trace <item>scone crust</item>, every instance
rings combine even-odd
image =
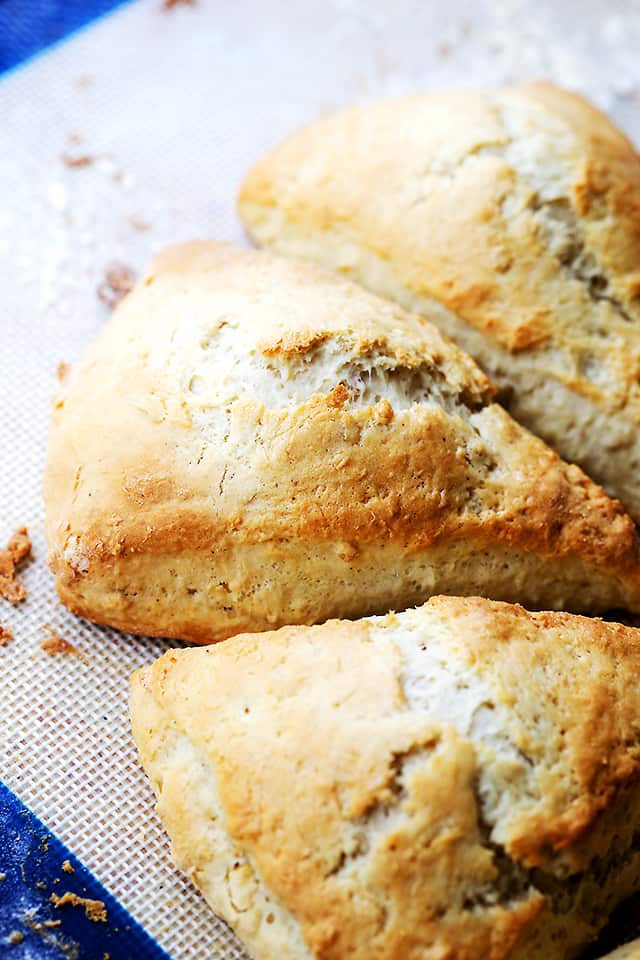
[[[594,935],[612,908],[640,878],[640,857],[631,840],[637,825],[638,739],[640,648],[638,630],[563,614],[530,614],[521,608],[484,600],[437,597],[416,610],[367,621],[343,622],[244,636],[204,650],[172,651],[132,678],[132,726],[143,764],[153,782],[178,864],[196,880],[211,903],[240,934],[256,959],[421,960],[426,957],[569,958]],[[576,890],[593,869],[600,872],[569,907],[566,890]]]
[[[134,631],[208,642],[245,629],[322,620],[334,614],[354,616],[418,602],[434,590],[395,585],[368,607],[359,570],[386,564],[387,571],[450,551],[505,552],[505,564],[538,563],[542,574],[515,590],[496,576],[489,582],[469,580],[499,598],[596,610],[640,606],[638,547],[632,522],[622,509],[575,466],[569,466],[492,403],[493,387],[472,360],[421,319],[316,268],[205,241],[172,248],[159,257],[61,388],[53,415],[45,488],[50,559],[62,600],[78,613]],[[461,572],[438,590],[466,589]]]

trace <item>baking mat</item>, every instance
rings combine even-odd
[[[44,820],[176,960],[241,958],[240,948],[191,887],[170,865],[167,842],[152,808],[152,793],[137,765],[125,714],[129,673],[167,648],[167,643],[128,636],[75,619],[58,604],[46,565],[40,490],[49,408],[58,362],[74,362],[105,321],[110,309],[96,296],[113,261],[141,272],[152,253],[167,243],[202,236],[245,242],[234,212],[234,196],[245,169],[261,151],[294,128],[348,102],[431,87],[549,78],[582,91],[611,113],[638,141],[640,134],[640,2],[421,2],[354,0],[310,0],[296,4],[282,0],[197,0],[175,4],[141,0],[124,6],[0,78],[0,542],[25,523],[33,537],[35,559],[24,572],[28,600],[15,610],[0,599],[0,624],[11,629],[15,639],[0,650],[0,777]],[[45,653],[41,645],[52,629],[78,653]]]

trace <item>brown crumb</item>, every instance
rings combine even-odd
[[[50,626],[46,625],[42,628],[47,631],[48,635],[41,643],[41,647],[43,651],[49,654],[64,654],[76,656],[82,656],[79,650],[61,636]],[[73,867],[70,871],[73,872]]]
[[[31,544],[26,527],[22,527],[14,533],[9,542],[6,549],[0,549],[0,595],[6,598],[11,603],[15,605],[24,600],[27,596],[26,591],[21,581],[15,574],[16,568],[30,556],[31,550]]]
[[[7,874],[5,873],[0,873],[0,882],[2,882],[6,881],[7,877]]]
[[[46,888],[46,883],[43,881],[39,881],[36,883],[36,887],[41,890],[45,890]]]
[[[4,627],[0,625],[0,647],[6,646],[8,644],[13,640],[13,635],[9,629]]]
[[[440,58],[445,58],[449,57],[451,52],[451,48],[449,44],[445,42],[438,44],[437,53]]]
[[[110,960],[110,954],[107,952],[106,951],[103,955],[103,960]]]
[[[91,155],[87,154],[71,155],[67,153],[61,153],[60,158],[65,166],[69,168],[76,169],[86,167],[91,165],[95,162],[95,158]]]
[[[62,871],[68,874],[72,874],[75,872],[74,868],[68,859],[62,863]]]
[[[196,0],[163,0],[162,9],[166,11],[169,11],[176,7],[180,5],[187,6],[196,6]]]
[[[336,386],[325,398],[327,406],[338,409],[342,407],[350,398],[350,394],[348,388],[342,383],[338,383]]]
[[[146,231],[150,229],[150,224],[134,214],[128,217],[128,221],[131,227],[137,232],[142,232]]]
[[[108,306],[114,308],[132,288],[135,282],[135,273],[130,267],[122,263],[113,263],[107,269],[104,279],[97,289],[98,298]]]
[[[31,544],[26,527],[22,527],[14,533],[7,546],[7,550],[12,559],[13,563],[16,567],[21,563],[29,556],[31,549]]]
[[[12,945],[18,945],[24,941],[24,934],[17,930],[10,933],[8,938],[8,942]]]
[[[55,928],[61,926],[62,922],[61,920],[47,920],[43,922],[43,926],[47,928]]]
[[[103,901],[81,897],[71,891],[67,891],[60,898],[53,892],[50,899],[56,909],[68,905],[75,907],[79,906],[84,908],[87,918],[94,922],[106,922],[107,918],[107,911]]]
[[[71,370],[71,365],[63,361],[62,361],[57,364],[56,374],[58,382],[61,385],[65,383],[68,377]]]
[[[384,425],[390,424],[394,418],[394,410],[390,403],[386,400],[381,400],[376,406],[374,415],[374,419],[377,424]]]

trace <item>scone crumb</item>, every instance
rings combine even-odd
[[[176,7],[180,5],[189,6],[196,6],[196,0],[163,0],[162,9],[166,11],[169,11]]]
[[[47,928],[55,928],[61,926],[62,920],[43,920],[43,926]]]
[[[116,262],[111,264],[106,271],[104,279],[97,289],[97,294],[99,299],[112,309],[130,292],[134,285],[135,281],[135,274],[131,267],[125,264]]]
[[[338,383],[334,389],[326,396],[326,402],[328,407],[339,409],[350,399],[350,392],[344,383]]]
[[[67,858],[62,865],[62,869],[65,873],[72,874],[75,872],[74,868]]]
[[[45,625],[43,629],[47,631],[48,635],[41,643],[41,649],[45,652],[52,655],[57,654],[63,654],[82,657],[81,652],[49,626]],[[74,872],[72,867],[70,872]]]
[[[0,549],[0,595],[7,599],[11,604],[16,605],[24,600],[27,596],[26,589],[16,574],[16,570],[31,554],[31,543],[26,526],[17,530],[10,539],[6,549]]]
[[[11,631],[7,628],[0,625],[0,647],[5,646],[13,640],[13,635]]]
[[[107,911],[103,901],[82,897],[70,891],[66,891],[60,898],[52,892],[50,899],[56,908],[69,905],[75,907],[84,907],[86,917],[93,922],[106,922],[107,918]]]
[[[74,169],[86,167],[91,165],[95,162],[95,158],[88,154],[82,154],[74,156],[62,152],[61,156],[61,160],[66,167]]]
[[[133,214],[128,217],[128,221],[133,230],[137,232],[144,232],[150,230],[150,224],[137,215]]]
[[[8,938],[8,942],[12,945],[18,945],[24,941],[24,935],[21,931],[15,930],[10,933]]]
[[[63,361],[60,361],[57,366],[56,372],[58,383],[61,385],[65,383],[71,370],[71,365]]]
[[[375,422],[380,425],[388,425],[394,420],[394,410],[388,400],[382,400],[375,406],[374,416]]]

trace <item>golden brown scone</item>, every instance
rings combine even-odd
[[[491,401],[492,387],[473,362],[425,322],[333,275],[266,254],[213,243],[175,247],[161,255],[63,385],[54,413],[45,483],[50,560],[62,600],[76,613],[131,631],[209,642],[244,630],[380,613],[418,603],[435,593],[481,594],[542,607],[595,611],[622,606],[640,611],[640,566],[636,533],[630,518],[577,468],[568,466]]]
[[[601,113],[579,97],[544,83],[492,90],[424,94],[362,106],[321,121],[291,137],[254,167],[241,190],[239,209],[254,239],[283,253],[311,259],[360,281],[368,288],[436,321],[442,330],[474,356],[501,389],[512,414],[623,501],[634,517],[640,520],[640,159],[631,143]]]
[[[131,708],[134,737],[158,798],[158,809],[171,838],[175,861],[201,889],[212,907],[236,930],[257,960],[568,960],[595,936],[615,906],[640,885],[640,737],[640,630],[558,613],[530,614],[520,607],[474,598],[436,597],[420,608],[380,618],[242,636],[211,648],[171,651],[133,676]]]

